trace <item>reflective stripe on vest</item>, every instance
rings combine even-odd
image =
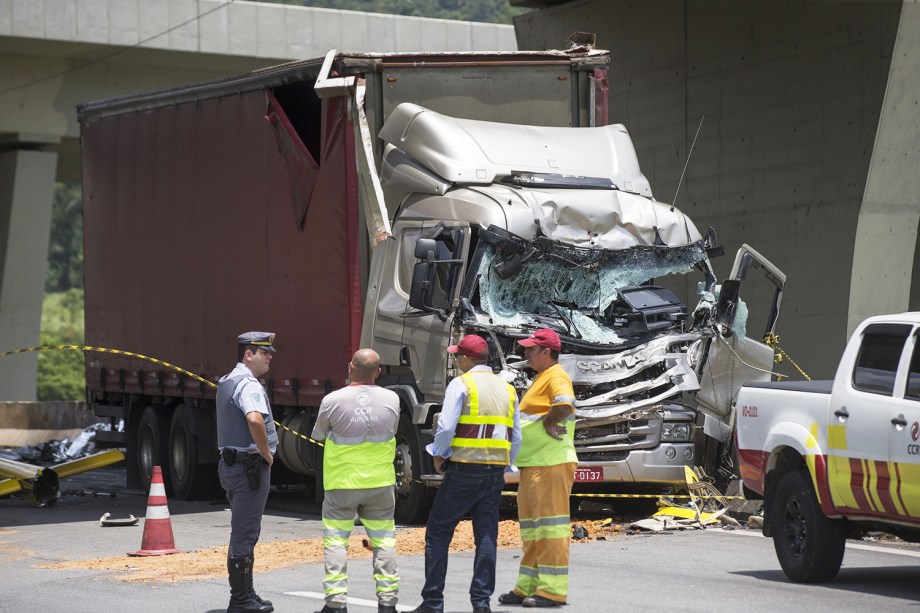
[[[452,452],[451,461],[489,464],[510,465],[510,452],[516,394],[515,389],[489,371],[470,371],[460,376],[466,388],[467,393],[451,445]],[[477,383],[475,375],[480,375]]]
[[[396,485],[394,462],[396,445],[395,437],[391,435],[344,438],[333,435],[325,441],[323,465],[323,485],[325,490],[348,489],[363,489]]]

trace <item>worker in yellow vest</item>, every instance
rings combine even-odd
[[[518,343],[524,347],[524,356],[537,375],[520,402],[522,445],[514,464],[521,470],[517,501],[523,552],[517,581],[513,590],[498,597],[501,604],[521,604],[525,607],[552,607],[566,604],[568,588],[568,568],[570,533],[569,503],[577,460],[574,445],[574,391],[570,377],[558,363],[561,342],[557,333],[550,329],[540,329]]]
[[[347,613],[347,550],[356,515],[360,518],[366,530],[373,553],[373,565],[379,613],[395,613],[399,582],[397,570],[394,515],[395,507],[395,440],[400,412],[399,398],[394,392],[373,384],[380,373],[379,355],[371,349],[360,349],[354,355],[348,367],[350,385],[324,396],[311,437],[325,441],[323,459],[323,483],[325,491],[322,512],[325,572],[324,586],[326,603],[321,613]]]
[[[488,346],[484,339],[476,335],[467,335],[456,345],[450,345],[446,351],[456,355],[458,369],[464,373],[450,382],[446,390],[434,440],[427,448],[433,458],[435,469],[444,476],[427,522],[425,556],[425,584],[422,590],[423,603],[412,613],[441,613],[444,609],[444,591],[448,562],[448,550],[457,524],[467,514],[471,515],[475,546],[470,598],[474,613],[490,613],[490,599],[495,587],[496,559],[499,507],[505,472],[513,461],[521,440],[516,390],[494,374],[488,363]]]

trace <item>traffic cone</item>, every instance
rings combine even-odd
[[[174,540],[167,503],[161,467],[155,465],[153,469],[141,547],[138,551],[126,554],[130,556],[153,556],[180,553],[183,552],[175,548]]]

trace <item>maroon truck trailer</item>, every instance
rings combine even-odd
[[[90,103],[80,107],[84,172],[86,344],[136,353],[175,365],[214,383],[236,363],[235,335],[247,330],[275,331],[278,353],[264,382],[282,428],[278,454],[286,470],[273,471],[275,481],[299,479],[312,485],[321,467],[319,448],[291,431],[309,434],[322,395],[346,384],[347,363],[361,341],[365,299],[377,280],[368,281],[371,246],[365,226],[374,213],[362,191],[360,119],[367,117],[364,143],[379,157],[384,145],[375,138],[385,118],[407,99],[455,116],[538,125],[589,126],[597,110],[605,112],[607,54],[585,50],[572,52],[414,55],[332,54],[323,60],[292,63],[235,78],[168,91]],[[91,352],[86,359],[88,399],[98,414],[125,427],[97,433],[99,444],[127,448],[128,483],[146,488],[153,465],[162,465],[170,493],[184,499],[217,495],[214,387],[159,363],[112,353]],[[398,516],[403,522],[423,519],[432,495],[419,478],[432,469],[422,449],[432,417],[427,410],[444,384],[445,360],[439,344],[440,375],[421,385],[412,366],[437,367],[404,344],[392,357],[384,349],[384,379],[404,401],[398,444]],[[360,118],[353,88],[318,96],[313,86],[334,79],[353,79],[366,93]],[[413,325],[430,320],[443,331],[442,318],[430,315],[413,319]]]

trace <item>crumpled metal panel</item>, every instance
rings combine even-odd
[[[692,333],[668,335],[656,338],[649,342],[616,354],[594,355],[560,354],[559,362],[570,376],[574,385],[593,385],[608,382],[614,382],[632,378],[640,372],[665,360],[666,356],[672,355],[671,348],[675,345],[695,342],[702,337],[698,334]]]
[[[530,191],[526,194],[534,203],[533,208],[541,229],[550,238],[578,247],[617,250],[638,246],[660,245],[673,247],[691,244],[700,241],[702,237],[693,222],[679,210],[668,205],[633,194],[621,191],[597,190],[553,190],[549,191]]]
[[[610,179],[619,189],[636,192],[651,199],[652,195],[649,183],[640,170],[634,147],[627,131],[621,124],[574,130],[570,128],[528,126],[449,117],[409,102],[396,107],[379,133],[381,139],[403,150],[416,160],[448,181],[463,184],[490,184],[498,178],[517,172],[548,173]]]

